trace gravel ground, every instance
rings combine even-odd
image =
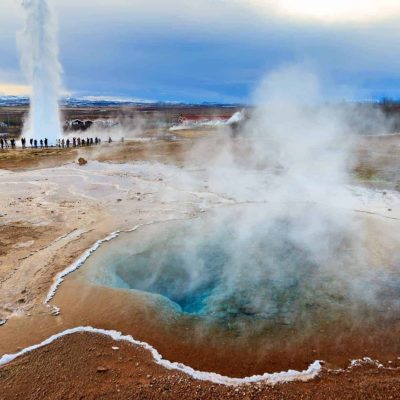
[[[48,346],[21,357],[0,369],[0,400],[35,399],[253,399],[333,399],[400,399],[400,376],[399,369],[381,369],[370,366],[357,367],[343,372],[324,372],[314,380],[307,382],[297,382],[272,386],[257,384],[230,387],[194,380],[184,374],[165,369],[154,363],[149,352],[128,343],[114,341],[101,335],[85,333],[79,333],[64,337]]]

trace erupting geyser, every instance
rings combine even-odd
[[[46,138],[53,144],[61,135],[58,100],[61,83],[61,66],[58,59],[57,26],[56,19],[51,0],[23,0],[22,5],[25,10],[25,25],[19,39],[22,66],[32,89],[31,98],[31,106],[29,118],[25,125],[25,134],[30,137],[38,139]]]

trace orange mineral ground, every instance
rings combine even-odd
[[[58,274],[68,268],[96,243],[116,231],[126,231],[138,225],[150,225],[157,233],[157,222],[189,220],[211,212],[249,203],[243,190],[237,197],[216,184],[204,170],[214,157],[221,139],[209,131],[176,134],[180,140],[129,141],[102,145],[98,148],[33,150],[0,152],[0,185],[8,189],[0,192],[0,321],[0,355],[15,353],[70,328],[85,326],[118,331],[150,344],[167,360],[183,363],[197,370],[242,378],[257,374],[306,369],[316,360],[324,360],[322,372],[313,380],[270,386],[264,382],[231,387],[194,379],[187,374],[165,368],[154,361],[149,351],[135,345],[93,333],[78,333],[63,337],[46,346],[24,355],[0,367],[0,399],[128,399],[212,399],[278,399],[317,398],[334,399],[397,398],[399,390],[400,349],[398,340],[400,323],[395,309],[382,309],[370,318],[344,318],[333,325],[319,326],[311,335],[285,327],[267,335],[260,331],[240,335],[224,326],[211,324],[206,331],[194,316],[179,315],[137,292],[98,285],[86,279],[85,272],[92,258],[78,270],[65,277],[48,305],[44,303]],[[357,148],[358,161],[350,183],[358,200],[351,212],[366,228],[365,244],[370,252],[371,265],[377,266],[384,259],[387,270],[395,272],[400,236],[400,197],[393,185],[398,160],[388,155],[400,145],[399,137],[385,139],[362,139]],[[248,155],[247,142],[239,137],[232,145],[236,155]],[[381,363],[368,362],[349,368],[351,360],[368,357]],[[193,146],[208,149],[207,156],[193,157]],[[258,192],[257,203],[269,202],[268,194]],[[87,158],[88,164],[80,167],[76,162],[79,157]],[[99,247],[105,250],[111,242]],[[142,235],[140,229],[133,234]]]

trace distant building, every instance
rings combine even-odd
[[[77,119],[74,120],[65,122],[67,123],[65,125],[66,130],[80,131],[84,131],[88,129],[93,125],[93,121],[89,120],[84,121]]]

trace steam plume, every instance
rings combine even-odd
[[[22,0],[22,5],[25,11],[25,26],[18,38],[21,54],[21,63],[28,80],[32,87],[31,104],[29,119],[25,125],[25,133],[32,138],[39,139],[47,138],[53,144],[61,135],[58,100],[61,83],[61,66],[58,60],[57,23],[51,0]]]

